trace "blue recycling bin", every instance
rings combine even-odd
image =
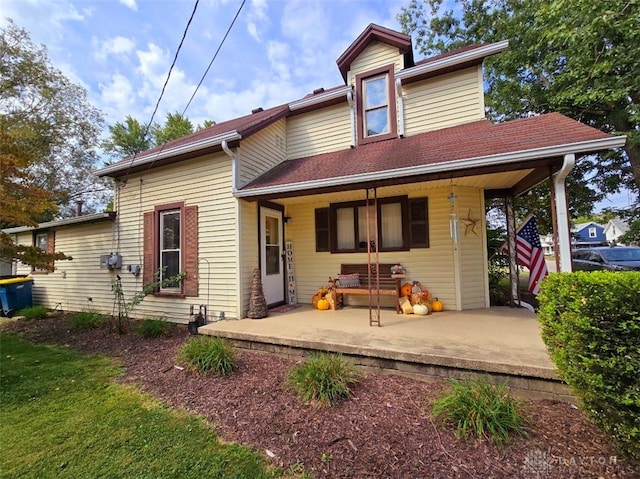
[[[33,279],[28,277],[17,277],[13,278],[0,280],[0,301],[2,308],[2,314],[8,317],[20,310],[24,308],[33,306],[32,295],[32,289]]]

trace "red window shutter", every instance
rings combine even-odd
[[[154,258],[155,254],[154,223],[154,212],[145,212],[143,218],[143,283],[145,286],[151,284],[155,281],[155,263]]]
[[[192,297],[198,296],[198,210],[197,206],[188,206],[184,208],[184,227],[183,231],[184,235],[184,270],[186,274],[184,281],[184,295]]]
[[[55,233],[54,231],[51,231],[47,232],[47,244],[46,253],[49,254],[55,254]],[[50,271],[54,271],[55,269],[55,261],[51,260],[48,265],[47,269]]]

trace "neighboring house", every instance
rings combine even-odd
[[[605,227],[594,222],[576,224],[572,229],[573,244],[578,247],[581,246],[589,246],[602,244],[606,243],[607,239],[604,231]]]
[[[540,235],[540,239],[544,255],[546,256],[549,255],[554,255],[554,246],[553,235],[551,234],[548,234],[544,235]]]
[[[618,238],[624,234],[629,230],[629,226],[627,222],[619,218],[610,219],[604,229],[604,234],[606,238],[607,242],[612,243],[610,244],[618,243]]]
[[[340,270],[341,263],[367,263],[367,243],[378,249],[380,263],[401,264],[407,269],[407,281],[418,280],[443,301],[446,309],[459,310],[489,307],[485,211],[485,198],[520,196],[556,171],[558,217],[567,215],[562,182],[576,157],[624,145],[626,137],[614,137],[555,113],[496,124],[485,119],[482,59],[507,49],[507,42],[471,46],[415,63],[410,36],[371,24],[336,61],[345,83],[329,89],[319,89],[301,99],[218,124],[104,168],[98,174],[115,179],[116,221],[75,227],[75,245],[59,245],[64,229],[56,230],[56,246],[71,256],[80,245],[88,256],[57,265],[58,270],[37,280],[38,299],[50,306],[60,300],[76,308],[90,295],[100,298],[100,308],[111,312],[110,284],[119,273],[126,298],[138,291],[161,269],[168,276],[183,270],[188,275],[181,286],[164,288],[144,300],[136,309],[137,316],[164,316],[175,321],[187,322],[190,306],[207,305],[211,317],[244,318],[250,302],[253,269],[260,267],[266,300],[271,306],[289,301],[289,282],[300,303],[311,303],[311,296]],[[99,252],[121,254],[122,269],[98,270]],[[33,241],[32,232],[20,232],[19,241]],[[353,304],[363,304],[362,297],[347,297]],[[294,271],[287,276],[286,264],[294,264]],[[66,281],[59,281],[63,267],[67,272]],[[379,234],[367,236],[367,225]],[[71,263],[79,272],[71,277]],[[86,244],[89,233],[95,244]],[[563,236],[569,241],[568,226]]]

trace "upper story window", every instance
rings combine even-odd
[[[597,232],[595,227],[590,227],[588,231],[589,237],[592,238],[596,238],[597,236]]]
[[[387,85],[389,76],[385,75],[363,80],[364,113],[364,130],[367,137],[383,134],[389,132],[389,104],[388,89]]]
[[[396,104],[393,84],[394,68],[392,64],[356,76],[357,121],[358,143],[360,145],[371,142],[389,139],[397,137]]]

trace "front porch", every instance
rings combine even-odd
[[[260,320],[244,319],[213,322],[199,328],[200,333],[228,338],[238,347],[291,356],[302,356],[315,351],[340,352],[359,365],[424,379],[436,377],[467,377],[477,374],[487,375],[494,382],[506,381],[514,391],[526,396],[571,400],[569,390],[558,378],[540,335],[540,329],[534,314],[527,310],[502,307],[462,311],[446,311],[427,316],[397,315],[393,310],[383,310],[381,316],[382,327],[370,327],[368,308],[349,307],[336,311],[318,311],[307,305],[303,305],[286,313],[270,313],[269,317]]]

